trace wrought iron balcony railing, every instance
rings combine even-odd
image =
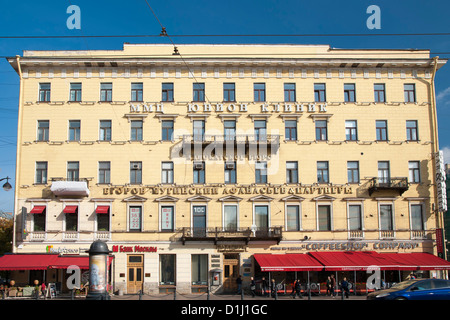
[[[369,186],[368,190],[370,195],[377,191],[396,191],[400,193],[400,195],[404,193],[409,187],[408,178],[404,177],[397,177],[393,178],[372,178],[369,182]]]
[[[185,227],[180,229],[181,235],[181,240],[184,245],[186,241],[213,241],[215,244],[219,241],[243,241],[247,243],[252,240],[275,240],[278,244],[282,237],[282,227],[260,228],[253,230],[250,228],[227,228],[225,229],[217,227],[209,228],[195,228]]]

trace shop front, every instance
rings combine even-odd
[[[450,263],[432,254],[421,252],[399,253],[381,253],[374,251],[313,251],[304,253],[258,254],[253,255],[255,263],[255,277],[259,280],[263,278],[269,282],[274,281],[281,293],[291,292],[294,280],[300,280],[304,292],[309,287],[313,294],[327,294],[326,282],[328,278],[334,278],[336,282],[336,290],[339,290],[339,283],[345,277],[351,285],[351,292],[355,294],[364,294],[377,289],[388,287],[395,283],[403,281],[412,276],[425,278],[438,277],[443,271],[450,270]]]

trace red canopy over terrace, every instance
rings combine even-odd
[[[0,258],[0,270],[45,270],[51,265],[55,263],[58,258],[58,254],[6,254]]]
[[[260,266],[262,271],[268,272],[273,271],[319,271],[323,270],[324,266],[318,261],[312,257],[306,254],[254,254],[254,257]]]

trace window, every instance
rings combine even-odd
[[[409,182],[412,183],[420,183],[420,162],[418,161],[409,161],[408,166],[409,164]]]
[[[50,101],[51,83],[40,83],[39,86],[39,102],[50,102]]]
[[[267,183],[267,162],[259,162],[259,161],[255,163],[255,183]]]
[[[393,218],[392,205],[388,204],[389,205],[381,205],[379,206],[380,214],[380,230],[384,231],[388,231],[393,230]]]
[[[297,161],[294,161],[290,162],[286,162],[286,183],[290,184],[297,183],[298,183],[298,163]]]
[[[227,231],[236,231],[237,229],[238,224],[237,219],[237,214],[238,210],[237,209],[237,205],[225,205],[223,206],[224,214],[224,229]]]
[[[80,83],[70,83],[70,94],[69,98],[70,102],[80,102],[82,99],[82,84]]]
[[[142,102],[143,100],[143,83],[132,83],[131,86],[131,101],[134,102]]]
[[[315,102],[325,102],[326,100],[326,88],[325,84],[314,84],[314,90]]]
[[[141,120],[131,120],[131,141],[142,141],[143,137],[143,121]]]
[[[160,254],[159,257],[159,261],[160,285],[175,285],[176,281],[176,255],[174,254]]]
[[[162,101],[165,102],[173,102],[174,100],[174,87],[173,83],[162,83]]]
[[[295,102],[296,100],[296,87],[295,83],[285,83],[284,86],[284,101],[287,102]]]
[[[174,231],[174,206],[161,206],[161,231],[167,231],[171,232]]]
[[[65,230],[68,231],[78,231],[78,207],[75,212],[65,213]]]
[[[348,208],[348,220],[349,218],[348,226],[350,231],[362,230],[362,206],[358,204],[356,205],[349,205]]]
[[[317,164],[317,171],[318,183],[329,183],[329,174],[328,161],[318,161]]]
[[[226,184],[233,184],[237,183],[236,164],[236,162],[234,161],[227,161],[226,163],[225,161],[225,166],[224,173],[225,171],[225,176],[224,180]]]
[[[191,257],[191,273],[192,285],[207,285],[208,283],[208,255],[206,254],[193,254]]]
[[[174,122],[173,120],[163,120],[162,123],[162,141],[173,141]]]
[[[130,206],[129,209],[129,230],[132,231],[141,231],[142,223],[142,207],[140,206]]]
[[[110,162],[108,161],[101,161],[103,162],[99,162],[99,183],[102,184],[108,184],[111,182],[110,179]]]
[[[41,213],[36,213],[32,215],[33,219],[33,231],[38,231],[36,232],[45,231],[46,229],[46,209],[43,209],[45,210]]]
[[[205,121],[203,120],[194,120],[193,123],[193,137],[194,141],[204,141],[205,127]]]
[[[73,161],[75,162],[68,162],[67,165],[67,181],[79,181],[79,162],[77,161]]]
[[[411,230],[425,230],[423,212],[423,206],[420,204],[413,204],[410,206],[411,214]]]
[[[325,141],[328,139],[327,136],[327,120],[317,120],[315,121],[316,139],[318,141]]]
[[[197,184],[204,184],[205,182],[205,162],[194,162],[193,167],[193,182]]]
[[[331,206],[329,205],[318,205],[318,230],[321,231],[331,231]]]
[[[141,184],[142,182],[142,162],[138,161],[139,162],[130,162],[130,183],[133,184]]]
[[[255,224],[258,230],[267,230],[269,226],[269,209],[267,205],[255,205],[254,209],[255,211]]]
[[[198,102],[204,102],[205,100],[205,84],[203,83],[194,83],[193,86],[193,101]]]
[[[110,215],[108,214],[98,214],[96,215],[97,221],[97,231],[110,231]]]
[[[406,123],[406,131],[407,141],[418,141],[418,124],[417,120],[407,120]]]
[[[38,120],[38,124],[37,141],[49,141],[49,121],[47,120]]]
[[[376,140],[379,141],[386,141],[388,140],[387,127],[387,121],[385,120],[376,120]]]
[[[173,162],[162,162],[162,183],[170,183],[170,184],[174,182],[174,173]]]
[[[287,205],[286,208],[286,221],[287,221],[286,225],[287,231],[299,231],[300,229],[300,217],[299,215],[300,209],[299,205]]]
[[[415,89],[415,84],[404,84],[404,94],[405,102],[416,102]]]
[[[235,83],[224,83],[223,86],[223,101],[226,102],[234,102],[236,101],[235,96]]]
[[[254,83],[254,102],[262,102],[266,101],[265,87],[265,83]]]
[[[69,141],[80,141],[80,120],[69,120]]]
[[[111,102],[112,100],[112,83],[101,83],[100,86],[100,101],[103,102]]]
[[[47,182],[47,162],[36,162],[36,176],[35,183],[38,184],[46,184]]]
[[[344,101],[347,102],[354,102],[356,101],[355,84],[344,84]]]
[[[374,84],[374,101],[383,103],[386,102],[385,85],[386,84]]]
[[[359,183],[359,162],[357,161],[348,161],[347,164],[347,169],[348,183]]]
[[[206,206],[193,206],[192,208],[193,228],[193,232],[194,236],[201,237],[207,236],[206,235]]]
[[[378,179],[380,184],[389,184],[390,182],[390,173],[389,162],[387,161],[379,161],[378,164]]]
[[[254,123],[254,128],[255,140],[258,141],[263,141],[267,140],[267,135],[266,120],[255,120]]]
[[[234,141],[236,138],[236,121],[234,120],[224,120],[224,137],[225,141]]]
[[[346,140],[349,141],[356,141],[358,140],[357,129],[357,121],[355,120],[346,120],[345,123]]]
[[[285,120],[285,140],[290,141],[296,141],[297,139],[297,121],[293,120]]]
[[[111,141],[111,134],[112,130],[111,125],[111,120],[100,120],[100,129],[99,140],[102,141]]]

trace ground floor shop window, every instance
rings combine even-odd
[[[176,256],[172,254],[162,254],[159,256],[160,272],[160,285],[175,285],[176,281],[176,276],[175,278],[176,270]]]
[[[192,285],[207,285],[208,269],[208,255],[204,254],[202,254],[194,255],[196,254],[192,255],[191,266]]]

